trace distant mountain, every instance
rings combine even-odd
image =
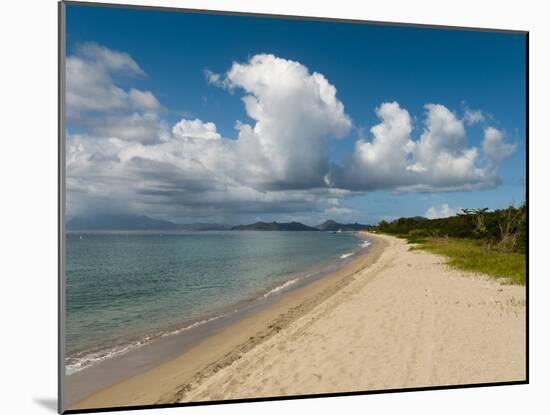
[[[85,217],[74,217],[67,221],[66,228],[69,231],[138,231],[149,230],[153,231],[162,230],[188,230],[192,231],[213,230],[228,230],[230,226],[216,224],[204,223],[180,224],[165,220],[154,219],[143,215],[117,214],[102,214]]]
[[[262,231],[318,231],[318,228],[310,227],[298,222],[283,223],[273,222],[269,223],[263,222],[257,222],[253,224],[234,226],[232,230]]]
[[[203,223],[197,222],[199,223],[181,224],[177,224],[178,229],[182,230],[195,231],[207,231],[226,230],[230,230],[232,226],[223,224],[211,223]]]
[[[237,230],[272,231],[336,231],[340,230],[345,231],[356,231],[373,229],[375,226],[356,223],[350,224],[337,223],[331,219],[315,227],[311,227],[298,222],[283,223],[273,222],[257,222],[252,224],[242,225],[232,227],[227,225],[212,223],[195,223],[181,224],[165,220],[155,219],[147,216],[127,214],[102,214],[84,217],[74,217],[66,222],[66,229],[69,231],[175,231],[179,230],[192,231]]]
[[[357,231],[374,229],[377,227],[373,225],[367,225],[356,223],[348,224],[338,223],[333,220],[328,220],[323,223],[317,226],[316,228],[322,231],[339,231],[337,230],[346,231]]]

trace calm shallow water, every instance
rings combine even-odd
[[[333,234],[324,232],[255,232],[221,231],[216,232],[148,233],[69,233],[66,238],[66,330],[67,372],[71,373],[111,356],[119,354],[167,334],[187,329],[227,314],[256,299],[271,295],[291,285],[331,263],[340,262],[361,248],[362,241],[350,233]]]

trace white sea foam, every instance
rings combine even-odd
[[[104,360],[121,355],[164,337],[175,335],[222,318],[239,311],[241,309],[237,308],[227,313],[219,314],[212,317],[197,321],[181,328],[160,334],[152,335],[136,341],[104,348],[97,350],[87,352],[84,354],[66,358],[66,374],[69,375],[78,372]],[[295,278],[284,283],[272,289],[263,295],[261,298],[265,298],[275,294],[297,282],[301,278]]]
[[[148,336],[142,339],[127,343],[89,352],[80,356],[69,357],[66,361],[66,374],[69,375],[82,370],[107,359],[121,355],[145,345],[149,344],[154,341],[160,338],[177,334],[213,321],[222,318],[228,314],[221,314],[213,317],[198,321],[179,329],[161,334]]]
[[[274,288],[263,295],[263,298],[265,298],[272,295],[277,293],[282,290],[294,284],[298,281],[300,280],[300,278],[296,278],[288,281]]]
[[[366,240],[362,242],[361,245],[362,248],[365,248],[371,245],[371,242]]]
[[[69,375],[84,369],[95,364],[107,359],[120,355],[149,343],[151,339],[149,336],[144,339],[126,344],[114,346],[112,347],[94,351],[79,357],[72,357],[67,359],[66,370],[66,374]]]
[[[195,322],[189,325],[177,330],[163,334],[162,337],[164,337],[174,335],[205,324],[219,319],[227,315],[225,314],[221,314],[213,317]]]
[[[341,259],[345,259],[351,256],[355,255],[355,253],[351,252],[353,253],[346,253],[341,255],[340,257]]]

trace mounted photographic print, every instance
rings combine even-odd
[[[60,7],[60,204],[59,411],[67,413],[281,399],[527,383],[528,128],[527,32],[129,6],[61,2]]]

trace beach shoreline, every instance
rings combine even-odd
[[[269,302],[244,310],[244,316],[229,317],[229,321],[213,322],[210,334],[190,348],[186,347],[174,356],[154,365],[143,365],[143,370],[109,384],[109,365],[124,366],[117,362],[117,357],[100,362],[97,366],[67,376],[69,389],[67,407],[71,409],[136,405],[173,401],[173,398],[156,396],[154,392],[135,400],[128,398],[119,398],[126,382],[134,383],[134,378],[149,378],[151,372],[171,366],[173,362],[188,367],[181,379],[191,378],[193,370],[200,372],[200,366],[205,365],[211,360],[219,360],[238,346],[252,347],[265,338],[281,329],[351,281],[350,277],[375,261],[383,250],[384,242],[369,234],[368,239],[373,242],[364,253],[364,248],[349,258],[340,258],[346,260],[344,265],[329,272],[323,272],[309,281],[306,277],[302,283],[270,298]],[[106,383],[107,387],[97,388],[95,380],[90,380],[89,372],[96,372],[92,378],[98,378],[100,383]],[[209,349],[206,357],[201,351],[195,349]],[[121,359],[132,358],[132,351],[129,356],[120,356]],[[171,369],[161,370],[162,374],[169,373]],[[358,233],[359,238],[366,239],[364,234]],[[209,350],[210,343],[218,345]],[[243,345],[237,345],[240,341]]]
[[[367,254],[359,256],[339,271],[283,296],[275,304],[227,328],[175,359],[103,390],[69,407],[77,409],[317,394],[402,388],[501,382],[525,380],[526,332],[525,287],[502,285],[484,276],[451,269],[444,258],[424,251],[412,250],[405,241],[386,235],[375,235],[365,234],[375,242]]]

